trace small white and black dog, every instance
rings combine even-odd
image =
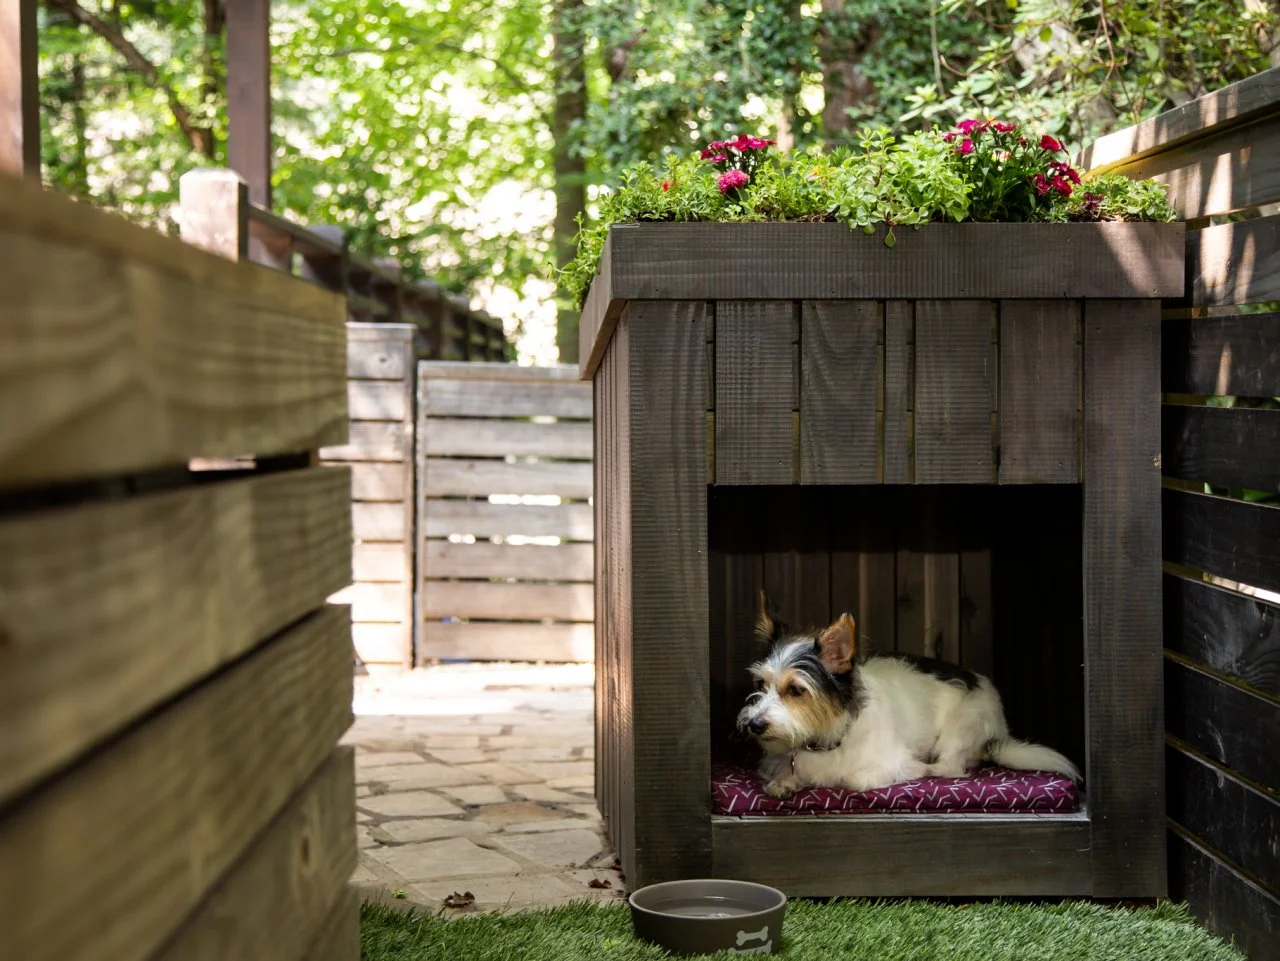
[[[1056,772],[1080,781],[1079,771],[1066,757],[1047,747],[1010,738],[999,694],[988,677],[936,660],[899,655],[856,658],[855,622],[845,613],[821,633],[795,633],[779,620],[761,591],[756,633],[770,647],[767,655],[749,669],[757,685],[736,720],[739,728],[750,733],[764,749],[760,771],[770,795],[784,799],[805,786],[840,787],[862,792],[925,776],[960,777],[984,759],[1012,769]]]

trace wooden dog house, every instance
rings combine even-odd
[[[1165,893],[1160,576],[1159,300],[1183,291],[1183,226],[1162,224],[961,224],[900,231],[896,247],[836,224],[646,224],[614,227],[583,313],[582,375],[594,379],[596,450],[597,797],[630,885],[707,875],[772,883],[793,895],[1030,895],[1157,896]],[[869,643],[882,650],[937,654],[990,674],[1001,689],[1014,733],[1046,741],[1084,764],[1086,803],[1071,815],[955,814],[738,818],[711,814],[710,766],[747,688],[753,594],[763,585],[777,598],[784,617],[814,624],[849,609]]]

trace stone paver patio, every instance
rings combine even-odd
[[[625,891],[593,799],[592,668],[588,665],[461,664],[356,677],[355,723],[343,742],[356,745],[359,864],[352,880],[370,896],[385,900],[402,891],[404,901],[435,912],[457,913],[443,906],[443,899],[456,891],[475,895],[473,910],[517,909],[558,904],[577,899],[616,899]]]

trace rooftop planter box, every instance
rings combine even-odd
[[[835,223],[649,223],[614,226],[582,313],[581,376],[594,380],[596,469],[597,797],[631,885],[705,875],[770,882],[795,895],[1074,895],[1146,897],[1165,893],[1161,677],[1159,375],[1159,300],[1183,295],[1183,225],[1162,223],[944,224],[897,230],[896,245]],[[709,767],[748,688],[753,595],[765,586],[790,622],[819,624],[847,609],[877,649],[940,655],[994,676],[1016,734],[1046,741],[1084,764],[1085,804],[1070,814],[792,816],[741,818],[713,815]]]

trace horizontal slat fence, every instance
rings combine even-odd
[[[1273,69],[1097,142],[1086,159],[1095,172],[1112,169],[1135,177],[1154,176],[1169,186],[1171,200],[1189,223],[1187,297],[1164,312],[1162,376],[1165,399],[1162,416],[1165,665],[1170,895],[1187,901],[1212,930],[1232,938],[1254,959],[1274,958],[1280,938],[1280,762],[1280,461],[1280,281],[1280,69]]]
[[[353,756],[336,743],[351,722],[350,622],[348,609],[324,602],[350,580],[349,470],[318,467],[317,448],[342,443],[346,436],[345,307],[341,298],[276,273],[228,261],[13,179],[0,179],[0,502],[0,957],[32,961],[230,958],[257,961],[303,961],[321,936],[334,957],[355,961],[357,912],[345,883],[355,863]]]
[[[349,323],[348,328],[348,397],[350,417],[348,444],[320,451],[325,464],[349,464],[352,474],[353,585],[332,600],[351,604],[356,653],[364,663],[413,665],[414,480],[413,476],[415,347],[413,327],[405,324]]]
[[[418,464],[420,581],[418,663],[439,659],[589,661],[593,657],[592,436],[591,385],[577,381],[576,367],[533,368],[508,365],[423,362],[418,365]]]

